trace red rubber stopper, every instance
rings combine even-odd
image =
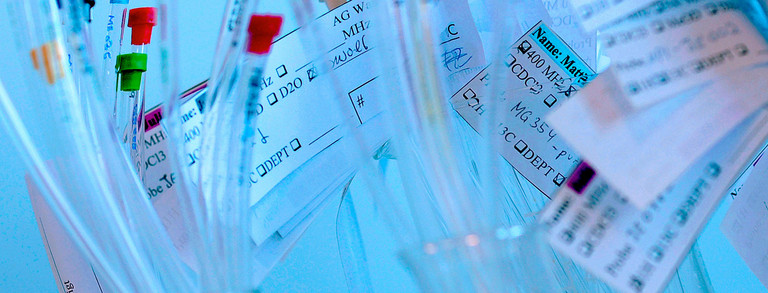
[[[152,29],[156,24],[157,19],[156,16],[156,8],[152,7],[142,7],[129,10],[129,17],[127,26],[132,28],[131,37],[131,45],[140,45],[149,44],[151,40]]]
[[[264,54],[268,53],[274,38],[279,32],[283,20],[282,16],[272,15],[252,15],[250,19],[248,30],[249,34],[249,38],[247,46],[247,52],[257,54]]]

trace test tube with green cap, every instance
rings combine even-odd
[[[145,93],[147,62],[146,46],[151,42],[152,29],[156,24],[156,9],[152,7],[142,7],[129,10],[127,26],[131,28],[131,35],[132,53],[119,55],[116,63],[119,79],[119,89],[123,97],[118,103],[124,105],[122,118],[118,120],[118,131],[124,134],[123,138],[139,176],[143,178],[142,158],[144,123],[143,114],[145,106]]]

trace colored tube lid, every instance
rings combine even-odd
[[[258,54],[264,54],[268,53],[274,38],[279,32],[282,22],[282,16],[272,15],[251,15],[248,29],[249,37],[247,48],[247,52]]]
[[[132,53],[128,54],[117,55],[116,68],[120,76],[120,91],[136,91],[140,89],[142,74],[147,68],[147,55],[142,53]]]
[[[156,8],[152,7],[133,8],[129,12],[129,16],[127,26],[132,28],[131,37],[131,45],[140,45],[149,44],[151,40],[152,28],[156,25],[157,17]]]

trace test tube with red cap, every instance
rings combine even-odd
[[[145,53],[146,47],[151,42],[152,31],[157,21],[157,10],[153,7],[142,7],[140,8],[130,9],[127,26],[131,28],[131,37],[132,53]]]
[[[282,24],[282,17],[270,15],[253,15],[250,19],[245,52],[240,53],[236,68],[225,68],[236,81],[232,84],[220,83],[221,90],[215,91],[217,97],[213,97],[212,106],[205,117],[210,119],[204,124],[202,152],[207,159],[200,162],[200,171],[203,196],[206,200],[207,216],[201,217],[206,220],[205,231],[200,235],[219,235],[214,239],[203,239],[209,253],[200,261],[219,267],[210,271],[224,272],[224,274],[209,274],[202,277],[207,279],[201,282],[206,287],[201,291],[210,292],[247,292],[253,290],[250,283],[253,261],[256,257],[252,254],[249,222],[251,218],[249,211],[250,194],[247,177],[252,167],[253,143],[257,116],[263,109],[258,101],[260,92],[259,83],[252,81],[261,79],[273,39],[278,33]],[[203,176],[210,178],[226,178],[226,180],[203,180]],[[224,213],[215,211],[228,211]]]
[[[246,114],[252,114],[245,117],[248,119],[253,118],[259,111],[257,104],[257,100],[260,87],[254,81],[261,81],[263,69],[267,60],[267,55],[271,47],[273,39],[277,34],[282,24],[282,17],[271,15],[252,15],[250,19],[248,30],[248,40],[244,56],[243,77],[240,82],[242,90],[238,93],[240,97],[246,97]]]
[[[121,117],[118,121],[118,133],[122,133],[132,160],[139,174],[143,178],[142,154],[144,125],[143,120],[143,114],[145,106],[145,91],[147,64],[146,46],[151,42],[152,30],[156,23],[156,9],[152,7],[143,7],[129,10],[127,26],[131,28],[131,53],[119,55],[116,62],[119,78],[119,86],[120,96],[117,103]]]

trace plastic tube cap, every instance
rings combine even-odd
[[[257,15],[255,14],[251,16],[248,28],[249,38],[247,48],[247,52],[257,54],[264,54],[268,53],[274,38],[279,32],[283,20],[282,16],[272,15]]]
[[[152,29],[156,24],[156,8],[152,7],[142,7],[129,10],[129,17],[127,26],[132,28],[131,37],[131,45],[140,45],[149,44],[151,40]]]
[[[147,67],[147,55],[142,53],[132,53],[128,54],[117,55],[116,68],[120,76],[120,91],[136,91],[140,89],[142,77],[142,73],[146,71]]]

